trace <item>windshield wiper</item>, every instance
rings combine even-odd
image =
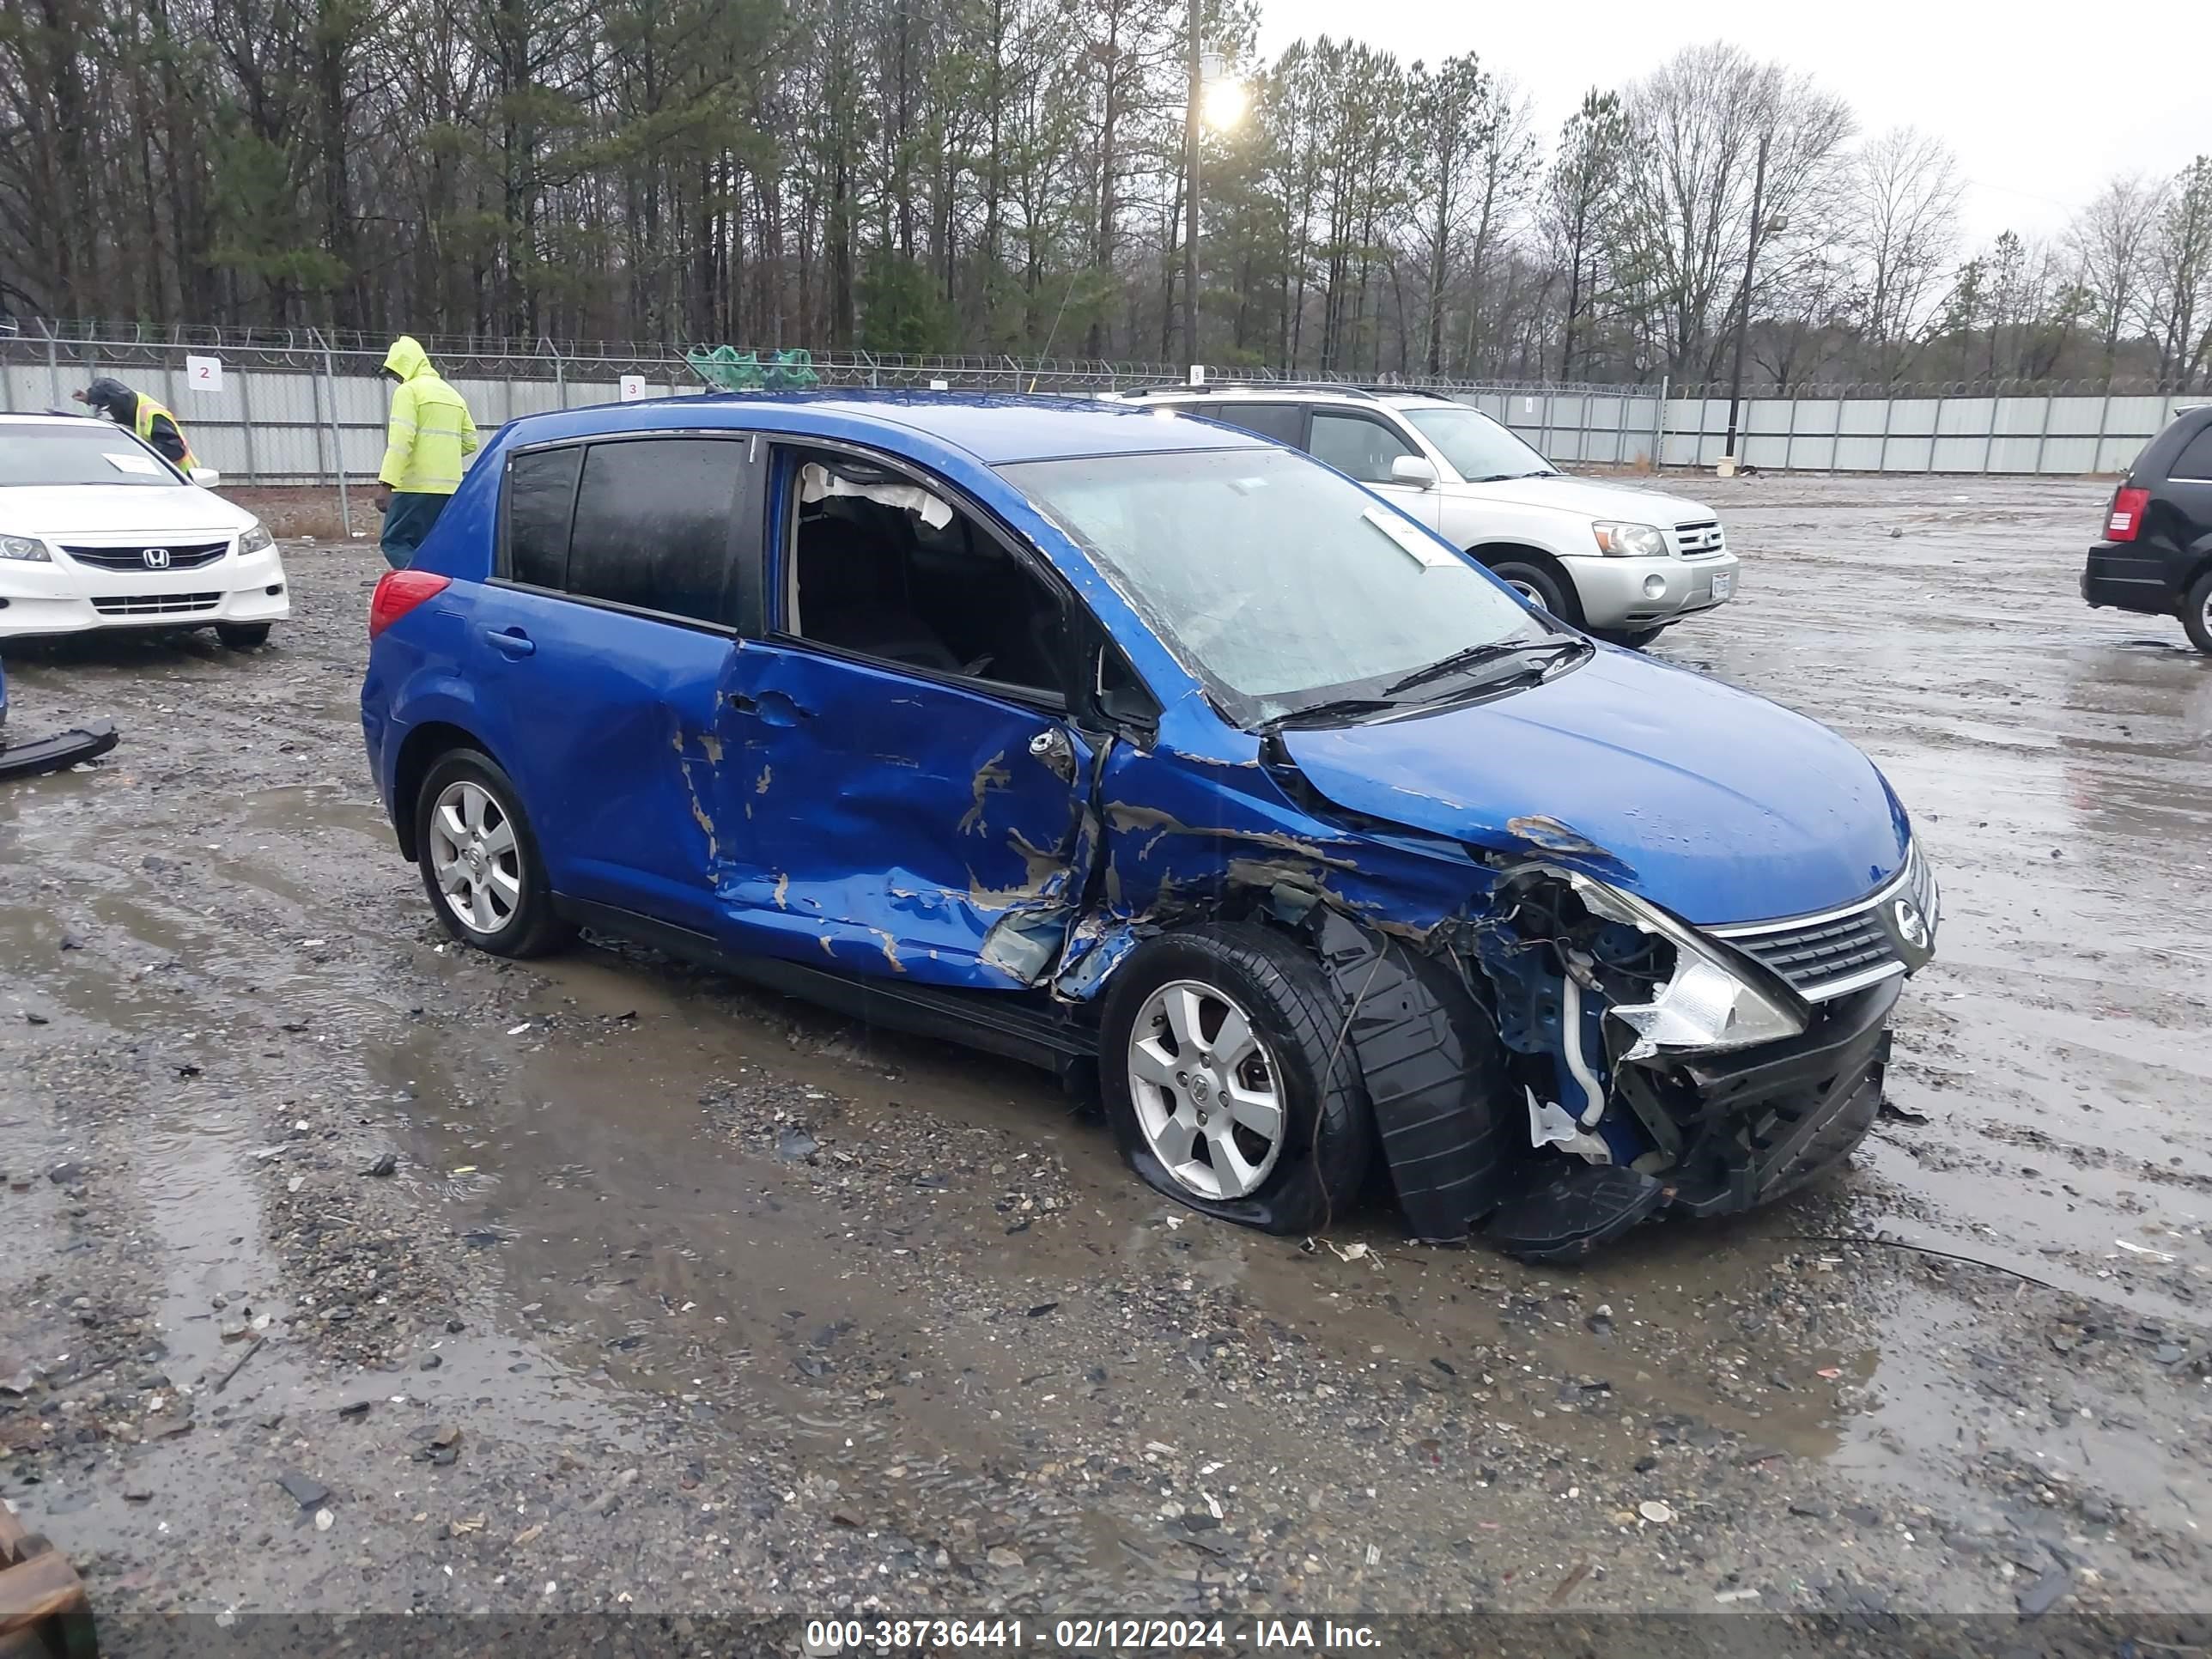
[[[1540,652],[1579,654],[1587,642],[1575,637],[1552,637],[1532,640],[1526,639],[1491,642],[1466,648],[1406,676],[1382,689],[1384,696],[1395,696],[1414,688],[1475,667],[1486,662]]]
[[[1272,730],[1294,723],[1303,724],[1310,720],[1324,721],[1395,710],[1401,705],[1387,696],[1383,697],[1350,697],[1328,700],[1293,709],[1263,722],[1262,730]]]

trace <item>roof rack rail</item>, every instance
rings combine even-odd
[[[1264,380],[1215,381],[1195,386],[1180,382],[1166,382],[1120,390],[1115,394],[1126,398],[1166,393],[1182,393],[1205,398],[1229,392],[1261,395],[1288,392],[1323,392],[1379,401],[1376,388],[1341,382]],[[1407,388],[1382,388],[1401,392]]]

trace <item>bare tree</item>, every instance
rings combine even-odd
[[[2124,329],[2135,319],[2146,274],[2146,264],[2163,199],[2162,189],[2133,175],[2111,179],[2072,222],[2066,238],[2079,267],[2084,293],[2101,341],[2106,372],[2111,372]]]
[[[1559,371],[1561,380],[1573,380],[1579,325],[1587,312],[1595,307],[1611,216],[1616,211],[1620,173],[1631,130],[1617,94],[1592,88],[1564,125],[1547,183],[1543,216],[1544,230],[1565,267],[1565,295]]]
[[[1887,382],[1897,375],[1908,360],[1908,349],[1919,335],[1956,245],[1961,191],[1955,155],[1945,143],[1908,125],[1891,129],[1863,145],[1848,169],[1844,243],[1861,268],[1853,307],[1862,338],[1870,346],[1874,376]]]
[[[2146,257],[2146,279],[2139,313],[2156,349],[2158,382],[2162,389],[2188,392],[2212,357],[2212,156],[2199,155],[2168,185]]]

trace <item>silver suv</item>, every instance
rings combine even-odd
[[[1569,477],[1494,419],[1468,405],[1426,393],[1263,383],[1200,387],[1164,386],[1123,393],[1121,399],[1225,422],[1307,452],[1361,483],[1455,543],[1529,599],[1562,618],[1618,643],[1642,646],[1674,623],[1725,602],[1734,593],[1739,566],[1714,511],[1698,502],[1636,486]]]

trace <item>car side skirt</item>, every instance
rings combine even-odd
[[[574,925],[629,939],[696,963],[890,1029],[953,1042],[1060,1073],[1096,1057],[1097,1038],[1089,1009],[1017,993],[975,991],[853,975],[782,959],[732,951],[706,933],[605,903],[555,894],[555,912]]]

